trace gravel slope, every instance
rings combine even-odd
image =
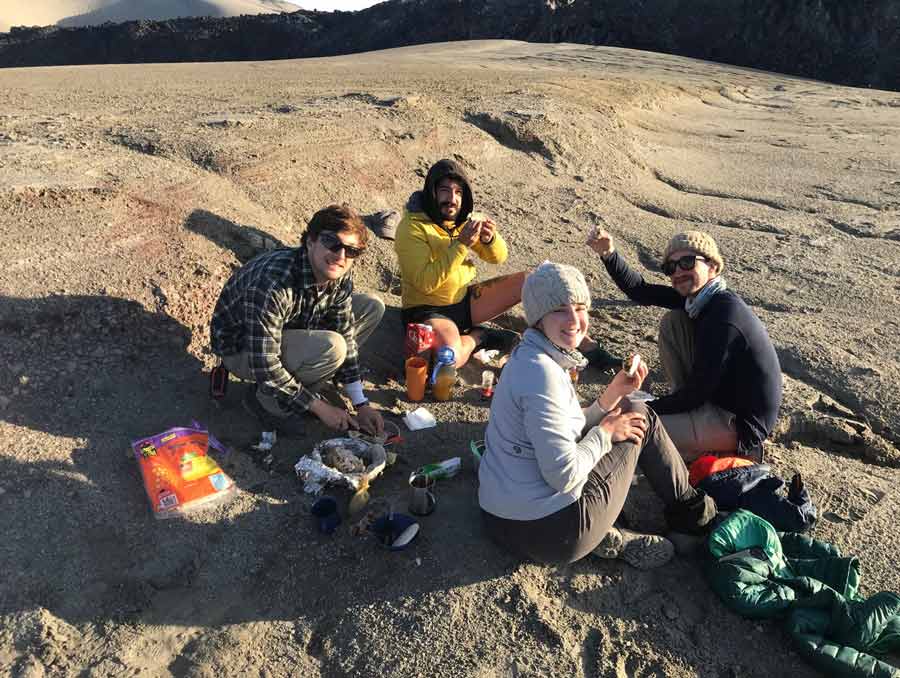
[[[501,267],[480,266],[483,276],[518,270],[547,258],[579,265],[595,292],[592,329],[615,352],[638,351],[652,362],[651,388],[663,390],[654,338],[660,313],[627,304],[582,243],[591,225],[605,223],[630,261],[654,268],[669,235],[688,226],[706,229],[716,237],[727,260],[727,278],[766,322],[783,364],[787,392],[779,431],[767,454],[782,477],[802,471],[823,516],[814,533],[861,557],[864,591],[900,590],[898,573],[900,378],[900,200],[897,93],[854,89],[640,51],[491,41],[427,46],[330,59],[285,62],[81,67],[0,71],[0,533],[0,669],[17,675],[520,676],[813,676],[774,622],[753,623],[730,614],[708,589],[695,561],[683,559],[652,573],[590,559],[558,569],[514,562],[481,534],[473,469],[438,487],[438,506],[413,548],[395,555],[349,533],[346,521],[332,538],[316,534],[290,466],[327,432],[312,423],[306,439],[280,440],[270,472],[244,454],[259,434],[238,405],[243,386],[235,382],[221,408],[206,398],[208,320],[219,289],[233,269],[271,241],[294,243],[312,212],[333,201],[349,201],[365,213],[400,207],[434,160],[455,156],[473,176],[477,205],[494,217],[510,243],[511,259]],[[183,520],[152,520],[128,441],[194,419],[205,422],[233,450],[221,461],[242,490],[232,504]],[[405,476],[419,464],[467,453],[468,440],[481,437],[489,413],[474,389],[459,388],[454,401],[428,405],[441,424],[434,430],[406,435],[398,464],[372,486],[375,506],[406,507]],[[377,241],[356,268],[358,285],[381,294],[389,306],[385,322],[362,354],[373,399],[391,418],[408,408],[400,380],[399,271],[389,242]],[[638,526],[660,527],[661,509],[640,484],[626,511]],[[580,393],[589,399],[611,375],[587,372]],[[521,328],[520,310],[500,321]]]

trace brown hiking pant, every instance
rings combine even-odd
[[[690,486],[686,467],[656,414],[642,403],[631,403],[623,398],[622,408],[646,413],[649,425],[641,445],[627,442],[615,443],[609,453],[603,457],[591,471],[580,498],[572,504],[544,518],[526,521],[503,519],[482,510],[488,535],[502,547],[520,556],[544,563],[569,563],[580,559],[596,548],[615,522],[623,506],[637,466],[645,474],[654,492],[667,507],[697,496],[697,492]]]
[[[734,453],[737,449],[737,436],[734,414],[707,401],[696,409],[681,413],[660,415],[660,418],[679,452],[688,463],[705,453]],[[658,345],[662,365],[673,390],[678,390],[686,383],[692,371],[694,362],[695,332],[694,322],[684,310],[673,310],[661,319]]]

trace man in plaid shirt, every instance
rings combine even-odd
[[[314,214],[298,248],[276,250],[258,256],[234,273],[226,284],[215,307],[211,325],[212,351],[221,357],[226,368],[240,378],[256,383],[243,400],[246,408],[267,425],[273,425],[286,434],[303,431],[297,415],[309,411],[329,427],[341,431],[359,427],[378,436],[384,431],[381,415],[371,407],[363,392],[358,362],[358,346],[372,334],[386,310],[382,301],[374,296],[353,292],[352,263],[365,249],[369,235],[359,215],[349,206],[332,205]],[[350,398],[357,416],[316,396],[318,389],[335,375]]]

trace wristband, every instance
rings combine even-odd
[[[344,389],[355,407],[357,402],[358,404],[367,400],[363,390],[363,386],[361,381],[356,381],[344,384]]]
[[[366,406],[370,404],[368,399],[365,399],[358,403],[354,403],[353,407],[358,411],[361,407]]]

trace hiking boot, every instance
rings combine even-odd
[[[489,328],[478,326],[482,336],[475,350],[496,350],[503,354],[509,354],[517,344],[521,337],[517,332],[510,330]]]
[[[600,370],[615,369],[621,369],[623,363],[623,359],[608,352],[598,344],[595,348],[581,354],[587,359],[589,365]]]
[[[262,406],[257,397],[257,386],[253,385],[250,389],[246,390],[242,400],[243,407],[258,423],[264,431],[274,431],[286,437],[303,437],[306,433],[305,424],[299,415],[289,415],[285,417],[279,417],[269,412]]]
[[[637,569],[645,570],[659,567],[667,563],[674,556],[675,546],[667,539],[657,535],[642,534],[629,530],[612,527],[593,553],[599,557],[609,559],[621,559]]]
[[[401,220],[401,215],[397,210],[391,209],[367,215],[362,217],[364,224],[379,237],[385,239],[394,240],[397,228]]]
[[[622,532],[619,529],[612,527],[601,542],[592,552],[595,556],[605,559],[617,559],[622,550],[623,540]]]

